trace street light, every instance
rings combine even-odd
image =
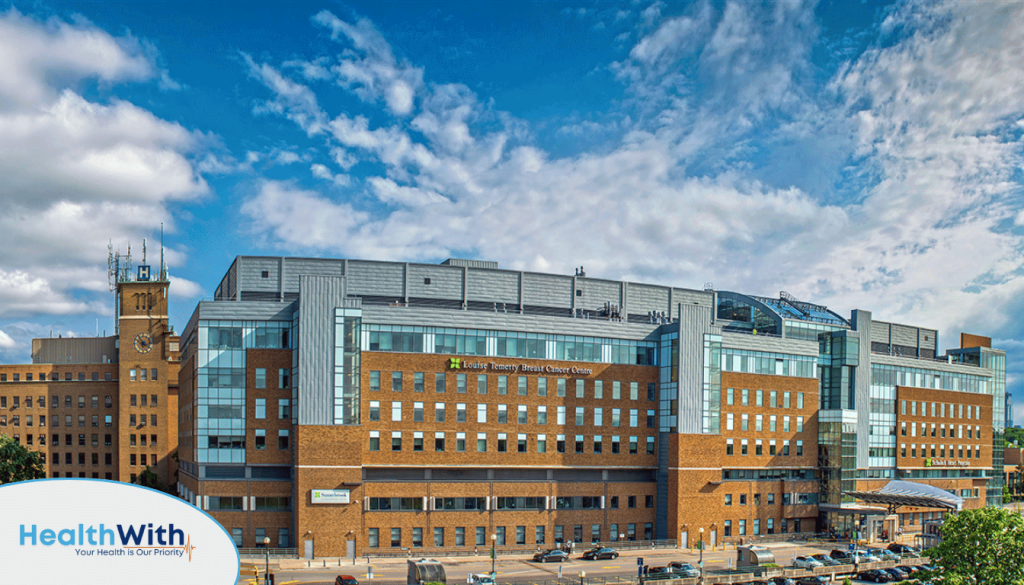
[[[585,585],[585,581],[586,573],[585,571],[581,571],[579,574],[580,580],[580,585]]]
[[[496,550],[495,550],[497,535],[493,533],[490,537],[492,543],[491,556],[491,577],[493,581],[496,577],[495,565],[496,555]]]
[[[703,565],[703,561],[704,543],[703,539],[704,529],[703,527],[699,528],[700,548],[699,567],[700,565],[700,579],[699,581],[700,585],[703,585],[704,570]]]
[[[266,556],[265,575],[265,584],[269,585],[270,581],[269,572],[269,545],[270,541],[269,537],[264,536],[263,542],[265,549]]]

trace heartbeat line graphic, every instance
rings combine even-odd
[[[127,549],[164,549],[183,550],[188,556],[190,563],[192,559],[192,551],[199,547],[197,547],[190,545],[190,534],[184,546],[177,547],[173,546],[165,546],[143,547],[139,546],[133,547],[123,547]]]

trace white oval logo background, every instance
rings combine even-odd
[[[65,479],[45,479],[0,485],[0,565],[5,583],[73,583],[86,585],[119,583],[231,585],[237,582],[239,571],[239,556],[230,535],[210,516],[185,501],[159,491],[121,482],[69,478]]]

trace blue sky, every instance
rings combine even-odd
[[[581,264],[594,276],[774,295],[783,290],[846,314],[853,308],[873,310],[875,318],[938,328],[943,349],[955,345],[962,330],[992,337],[1007,353],[1019,420],[1024,419],[1024,329],[1017,320],[1024,288],[1024,165],[1023,4],[943,2],[640,2],[106,3],[0,2],[0,362],[28,362],[32,336],[88,335],[112,329],[112,298],[107,289],[106,244],[138,256],[144,237],[153,255],[162,222],[173,283],[172,323],[180,330],[200,298],[208,297],[236,254],[287,254],[435,262],[451,256],[496,260],[506,268],[568,273]]]

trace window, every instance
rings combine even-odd
[[[527,405],[517,405],[517,424],[527,424]]]
[[[466,403],[456,403],[456,416],[457,414],[456,422],[461,423],[467,422],[466,407]]]
[[[487,404],[477,404],[477,423],[482,424],[487,422]]]
[[[425,390],[424,372],[414,372],[414,392],[423,393]]]
[[[507,424],[507,405],[503,404],[499,404],[497,406],[498,424]]]
[[[723,537],[732,537],[732,524],[730,520],[725,520],[723,526]]]
[[[266,399],[255,399],[255,419],[266,419]]]
[[[466,435],[464,432],[456,433],[456,448],[458,452],[466,452]]]
[[[395,422],[402,422],[402,402],[395,401],[397,402],[392,402],[392,409],[391,420]]]
[[[576,426],[584,426],[585,412],[584,407],[576,407],[575,410],[575,422],[574,420]]]
[[[266,429],[255,429],[255,450],[266,450]]]
[[[638,437],[632,436],[629,439],[629,454],[633,455],[638,454]]]
[[[370,371],[370,384],[369,391],[380,391],[380,371]]]
[[[566,425],[566,406],[556,406],[556,425]]]
[[[390,528],[390,537],[391,541],[390,544],[391,548],[401,548],[401,528]]]
[[[394,431],[391,433],[392,437],[392,446],[391,450],[397,452],[402,451],[402,432],[398,431]]]
[[[539,434],[537,440],[537,453],[546,453],[546,434]]]
[[[279,399],[278,402],[278,418],[283,420],[286,419],[290,419],[290,399]]]
[[[726,404],[729,405],[733,405],[734,403],[734,389],[732,388],[727,388],[726,393]]]
[[[290,448],[289,435],[289,430],[278,430],[278,446],[279,450],[287,450]]]
[[[413,422],[424,422],[424,402],[414,402],[414,417]]]
[[[527,378],[523,376],[517,377],[518,389],[518,396],[528,396]]]
[[[435,403],[435,422],[441,423],[445,422],[445,403]]]
[[[486,527],[476,527],[476,535],[475,542],[477,546],[483,546],[486,544],[485,535]]]
[[[369,421],[373,422],[380,421],[380,401],[369,401]]]
[[[655,410],[647,410],[646,415],[646,424],[647,428],[656,428],[656,419]]]
[[[477,433],[477,452],[487,452],[487,437],[486,433]]]
[[[499,375],[497,378],[497,391],[498,395],[508,395],[508,375]]]
[[[600,454],[603,450],[603,440],[601,435],[594,436],[593,451],[596,454]]]
[[[575,382],[575,397],[580,399],[585,398],[585,383],[583,379],[576,379]]]
[[[402,372],[392,372],[392,392],[402,392]]]
[[[413,434],[413,452],[422,452],[424,449],[424,441],[423,432],[419,431],[415,431]]]
[[[477,392],[479,395],[483,395],[487,394],[487,375],[482,374],[477,376]]]
[[[647,401],[656,401],[656,383],[647,383]]]
[[[652,495],[646,495],[645,498],[645,508],[649,509],[654,508],[654,496]]]
[[[446,388],[446,373],[435,373],[435,393],[444,393]]]
[[[744,406],[748,406],[749,404],[749,390],[747,389],[742,389],[741,394],[741,405]]]
[[[435,432],[434,448],[435,452],[445,452],[445,432]]]
[[[638,409],[630,409],[629,413],[630,421],[630,427],[638,427]]]
[[[434,532],[433,545],[435,547],[444,547],[444,527],[434,527],[433,532]]]
[[[457,393],[461,394],[465,394],[467,391],[467,374],[457,374]]]
[[[646,454],[651,455],[655,455],[655,438],[652,436],[648,436],[646,439]]]
[[[547,406],[537,406],[537,424],[542,425],[547,424]]]
[[[636,496],[628,496],[627,499],[627,507],[630,508],[636,508]]]
[[[455,527],[455,546],[465,546],[465,527]]]
[[[566,379],[562,378],[558,378],[556,381],[556,397],[566,397]]]
[[[545,525],[537,525],[535,528],[535,543],[539,545],[545,544]]]
[[[730,456],[734,454],[734,443],[733,439],[726,439],[726,455],[730,455]]]
[[[557,434],[556,437],[556,451],[559,453],[566,453],[566,440],[564,434]]]
[[[379,431],[369,431],[369,451],[380,451],[380,435]]]
[[[580,454],[584,453],[584,435],[575,435],[575,453]]]
[[[260,389],[266,389],[266,382],[267,378],[266,373],[267,372],[266,368],[255,368],[255,388]]]
[[[755,401],[756,406],[763,406],[763,390],[756,390],[756,394]]]

